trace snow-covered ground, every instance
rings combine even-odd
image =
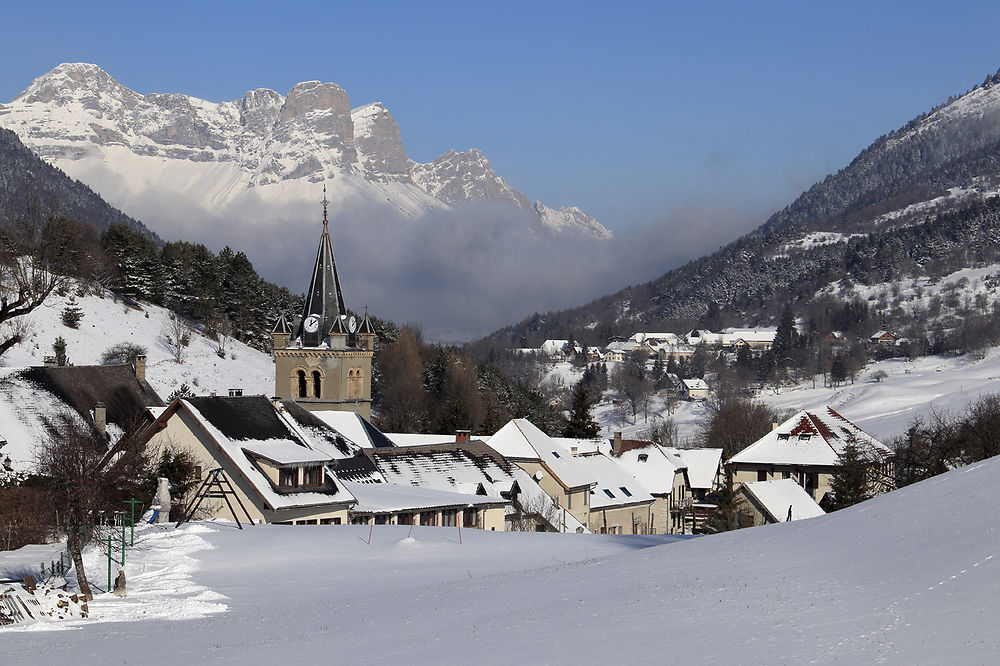
[[[272,357],[236,341],[227,343],[225,360],[216,354],[217,344],[192,329],[190,346],[185,348],[181,364],[176,363],[172,351],[164,341],[163,334],[169,323],[169,311],[153,305],[143,304],[141,310],[129,307],[109,294],[78,296],[73,288],[64,297],[53,293],[43,305],[25,317],[29,330],[26,340],[5,353],[0,362],[7,367],[24,367],[43,364],[45,357],[54,355],[52,345],[59,336],[65,338],[69,361],[76,365],[100,365],[102,353],[115,344],[125,342],[141,345],[147,349],[147,380],[164,400],[185,382],[195,394],[208,394],[213,391],[226,396],[230,388],[242,388],[245,395],[272,395],[274,390],[274,367]],[[61,322],[61,314],[70,298],[75,298],[84,315],[77,330],[66,326]]]
[[[1000,496],[990,490],[1000,470],[1000,459],[993,458],[827,516],[713,536],[688,538],[510,533],[464,531],[460,545],[456,529],[377,526],[369,547],[367,527],[255,527],[240,531],[222,522],[140,532],[141,546],[128,555],[127,573],[135,591],[124,600],[103,596],[93,603],[94,619],[61,624],[74,630],[50,634],[48,624],[2,633],[0,663],[60,663],[70,654],[74,663],[262,663],[309,661],[392,663],[873,663],[994,663],[1000,644],[1000,627],[993,613],[1000,588],[1000,532],[995,529]],[[174,575],[174,554],[183,575]]]

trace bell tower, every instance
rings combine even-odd
[[[282,316],[274,326],[275,397],[292,398],[308,410],[323,410],[355,411],[368,419],[371,414],[371,377],[375,332],[367,313],[360,322],[347,311],[331,243],[327,213],[326,189],[324,185],[323,226],[311,279],[301,313],[290,325]]]

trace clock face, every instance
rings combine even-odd
[[[354,333],[357,329],[357,324],[355,316],[351,316],[348,322],[348,326],[349,332]]]
[[[304,328],[306,332],[313,333],[317,331],[319,327],[320,319],[315,315],[311,315],[304,321]]]

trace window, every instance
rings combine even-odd
[[[568,509],[572,509],[572,497],[573,497],[572,493],[568,492],[567,493],[567,507]]]
[[[195,480],[202,480],[202,466],[196,465],[194,467],[193,478]]]
[[[389,524],[389,516],[385,514],[379,514],[374,516],[374,524],[378,525],[382,525]]]
[[[474,508],[469,508],[464,511],[463,525],[467,527],[474,527],[478,526],[478,511]]]
[[[279,485],[282,487],[293,487],[299,485],[299,468],[283,468],[279,470]]]
[[[757,481],[766,481],[767,479],[767,471],[765,470],[758,470],[757,473]]]
[[[779,433],[777,436],[778,440],[789,440],[790,438],[790,433]]]
[[[420,515],[420,526],[436,526],[437,522],[436,517],[436,512],[432,511],[422,512]]]
[[[304,468],[304,485],[309,486],[317,486],[322,484],[323,472],[323,468],[320,466],[313,466]]]
[[[351,518],[351,525],[366,525],[370,522],[368,516],[360,515],[356,515]]]
[[[318,520],[314,519],[305,519],[307,520],[303,520],[295,521],[295,525],[316,525]]]
[[[413,513],[399,513],[397,519],[397,525],[413,525]]]
[[[319,524],[322,525],[337,525],[341,524],[341,520],[338,516],[337,518],[328,518],[320,519]]]
[[[585,491],[583,494],[583,502],[584,506],[588,506],[588,501],[589,495],[593,493]]]
[[[799,441],[808,441],[812,435],[807,433],[808,434],[800,434],[798,437]]]
[[[782,472],[782,477],[783,479],[787,479],[791,478],[791,473],[787,471],[783,471],[785,472]]]
[[[307,393],[306,374],[304,370],[300,370],[297,372],[298,384],[298,397],[303,398],[307,397]]]
[[[556,459],[560,458],[560,456],[558,453],[558,452],[553,451],[552,454]]]
[[[647,462],[648,458],[648,454],[643,453],[638,455],[638,461],[643,463]]]
[[[615,497],[611,490],[607,489],[603,489],[604,493],[610,498],[614,499]]]
[[[620,489],[624,494],[627,497],[631,497],[632,493],[625,487],[620,487]]]
[[[313,371],[312,375],[313,379],[313,397],[318,399],[321,398],[321,376],[319,371]]]
[[[448,527],[453,527],[457,525],[457,517],[458,511],[455,509],[447,509],[442,511],[442,525]]]

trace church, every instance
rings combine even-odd
[[[275,397],[293,400],[310,411],[332,410],[356,412],[367,419],[371,419],[371,384],[375,331],[366,311],[360,322],[347,311],[330,238],[324,187],[324,202],[323,227],[312,275],[301,313],[290,323],[281,315],[273,330],[273,352],[275,363]]]

